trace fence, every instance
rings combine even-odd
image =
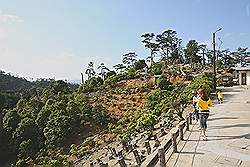
[[[106,162],[106,163],[102,161],[99,159],[97,159],[97,163],[99,167],[117,166],[124,167],[131,166],[135,166],[150,167],[155,166],[159,161],[160,167],[165,167],[166,162],[165,157],[165,156],[167,152],[171,154],[177,152],[177,145],[180,140],[183,140],[183,136],[185,131],[189,131],[189,125],[192,124],[192,117],[193,113],[189,113],[183,121],[179,122],[179,124],[175,127],[171,129],[169,133],[164,133],[164,129],[165,128],[161,127],[160,131],[164,139],[160,142],[157,137],[153,136],[155,141],[153,147],[151,143],[150,145],[149,139],[144,142],[144,148],[145,152],[143,156],[142,154],[142,150],[138,150],[133,144],[129,143],[122,143],[124,149],[119,151],[118,151],[114,148],[109,148],[110,155],[109,155],[108,159],[117,162],[114,164],[110,164]],[[133,159],[133,165],[131,163],[127,164],[126,162],[126,158],[123,153],[123,152],[127,152],[131,154],[130,159]],[[91,161],[88,166],[90,167],[94,167],[94,163]],[[152,148],[157,148],[153,150]]]

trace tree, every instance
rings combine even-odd
[[[232,54],[234,58],[235,58],[237,63],[240,63],[241,68],[242,67],[246,66],[247,63],[245,58],[250,55],[250,52],[247,52],[248,48],[243,48],[239,47],[236,52],[233,52]]]
[[[13,139],[15,143],[15,144],[19,146],[19,154],[21,154],[20,156],[25,158],[29,157],[33,157],[38,152],[39,148],[39,142],[43,142],[41,141],[39,141],[39,133],[38,128],[35,123],[34,119],[32,119],[27,117],[23,119],[22,119],[18,126],[13,134]],[[27,143],[30,144],[31,147],[27,148],[29,147],[25,144],[23,143]]]
[[[21,121],[21,117],[18,115],[16,110],[14,109],[9,111],[4,115],[3,120],[3,127],[5,130],[10,132],[11,133],[17,128],[20,121]]]
[[[100,74],[102,78],[105,79],[105,77],[108,71],[111,71],[103,64],[105,63],[101,63],[99,67],[97,68],[101,70],[100,71],[99,76]]]
[[[236,61],[232,56],[231,51],[230,53],[229,49],[225,49],[227,50],[222,50],[219,55],[221,57],[219,57],[224,66],[224,67],[228,68],[230,67],[234,67],[236,63]]]
[[[128,65],[128,67],[132,67],[130,66],[134,67],[134,64],[136,61],[137,54],[134,52],[130,52],[128,53],[123,55],[123,63]]]
[[[110,77],[111,76],[116,76],[116,72],[114,71],[110,71],[106,73],[106,79]]]
[[[202,59],[202,64],[205,65],[205,56],[207,52],[207,46],[204,44],[202,44],[198,46],[199,51],[201,51]]]
[[[213,50],[208,50],[207,53],[207,63],[210,64],[213,62]]]
[[[194,40],[190,40],[187,45],[186,48],[187,49],[184,49],[185,56],[187,61],[188,61],[191,66],[192,67],[193,67],[193,63],[199,63],[201,62],[201,58],[198,55],[199,48],[198,46],[198,42],[197,42]]]
[[[122,64],[118,64],[113,66],[115,69],[117,73],[121,73],[123,69],[125,69],[127,67]]]
[[[92,62],[91,61],[88,65],[88,67],[85,72],[86,75],[87,73],[88,79],[91,79],[95,74],[94,67],[94,63]]]
[[[139,60],[137,61],[136,61],[134,65],[136,70],[138,70],[142,69],[148,65],[145,63],[145,60]]]
[[[179,41],[178,46],[175,48],[174,49],[171,53],[169,58],[170,64],[174,64],[183,63],[184,61],[183,54],[183,50],[181,46],[181,41]]]
[[[144,43],[145,48],[150,50],[150,57],[149,55],[147,59],[150,59],[150,62],[151,66],[154,62],[154,60],[153,60],[155,55],[157,54],[158,49],[158,45],[154,40],[154,38],[155,34],[153,33],[146,33],[144,34],[140,37],[145,38],[142,41],[143,45]]]
[[[163,33],[156,36],[156,41],[158,45],[158,47],[161,57],[161,59],[168,61],[168,63],[171,63],[176,61],[174,60],[179,60],[178,47],[179,47],[181,43],[181,38],[180,40],[177,36],[177,32],[173,30],[167,30],[163,32]],[[170,57],[170,61],[168,60]]]

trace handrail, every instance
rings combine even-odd
[[[171,132],[166,135],[161,143],[161,147],[157,148],[151,155],[147,156],[146,161],[145,159],[141,165],[143,167],[150,167],[154,166],[160,159],[160,166],[162,167],[166,164],[162,163],[165,161],[165,153],[170,150],[171,145],[172,147],[173,154],[175,152],[177,152],[177,139],[179,136],[179,140],[183,140],[183,139],[184,128],[186,127],[185,131],[189,131],[189,125],[192,124],[192,114],[194,113],[189,113],[186,117],[184,121],[182,121],[175,127],[170,130],[170,131]],[[163,152],[162,154],[162,150],[163,148]]]

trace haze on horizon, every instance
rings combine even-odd
[[[108,67],[112,69],[112,66],[122,61],[122,55],[128,52],[133,51],[137,53],[140,58],[146,58],[149,54],[141,42],[141,35],[147,32],[161,33],[165,30],[170,29],[176,30],[178,35],[183,41],[182,45],[185,46],[189,40],[194,39],[201,43],[205,43],[211,48],[212,33],[220,27],[224,29],[216,35],[223,41],[222,49],[226,49],[235,50],[239,47],[250,47],[250,0],[244,0],[240,1],[230,0],[163,0],[154,1],[146,0],[129,1],[113,0],[106,1],[98,0],[89,1],[83,0],[76,0],[72,1],[62,0],[27,0],[21,1],[17,0],[9,1],[0,0],[0,70],[13,73],[28,79],[35,78],[50,78],[61,79],[71,81],[80,81],[80,73],[84,72],[89,61],[93,61],[96,67],[103,62]]]

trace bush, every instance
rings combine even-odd
[[[136,77],[136,69],[135,68],[132,68],[128,69],[127,73],[126,77],[127,75],[127,79],[135,79]]]
[[[134,67],[136,70],[139,70],[144,68],[148,65],[145,63],[145,60],[139,60],[135,62]]]
[[[90,92],[95,90],[99,88],[98,87],[102,85],[103,83],[103,82],[102,78],[98,77],[96,77],[98,78],[94,77],[88,80],[82,85],[81,84],[81,88],[80,89],[84,92]]]
[[[163,66],[161,63],[156,63],[154,64],[150,67],[149,72],[153,74],[154,75],[161,75],[162,74],[162,70]]]
[[[115,75],[113,75],[109,77],[104,80],[104,85],[105,85],[108,86],[106,85],[113,86],[118,82],[118,77]]]
[[[172,83],[166,79],[162,74],[161,77],[157,79],[157,86],[162,90],[170,90],[168,91],[172,90]]]
[[[149,128],[147,127],[153,127],[157,121],[157,119],[156,115],[155,115],[151,113],[146,113],[142,115],[136,122],[137,122],[136,129],[140,129],[145,127]]]
[[[108,71],[105,77],[106,79],[112,76],[116,76],[116,72],[114,71]]]

